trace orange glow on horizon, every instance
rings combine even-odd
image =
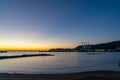
[[[19,46],[15,47],[16,46],[12,47],[11,46],[7,47],[3,46],[5,47],[0,47],[0,50],[48,50],[54,48],[75,48],[72,46],[55,46],[43,47],[17,47]]]

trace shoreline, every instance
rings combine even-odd
[[[102,71],[91,71],[83,72],[71,73],[57,74],[26,74],[12,73],[13,74],[7,73],[0,73],[0,80],[12,80],[10,79],[15,80],[94,80],[92,79],[97,80],[114,80],[119,79],[120,80],[120,71],[109,71],[106,70]]]

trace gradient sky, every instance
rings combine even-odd
[[[81,43],[87,41],[87,42],[96,43],[112,41],[120,39],[120,0],[0,0],[0,49],[44,49],[61,47],[70,48],[75,47]]]

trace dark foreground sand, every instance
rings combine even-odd
[[[110,71],[90,71],[92,72],[87,72],[77,73],[63,74],[13,74],[1,73],[0,76],[0,80],[120,80],[120,72]]]

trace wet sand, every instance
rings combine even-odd
[[[91,71],[89,72],[85,72],[75,73],[61,74],[12,74],[4,73],[0,73],[0,80],[120,80],[120,72],[110,71]]]

